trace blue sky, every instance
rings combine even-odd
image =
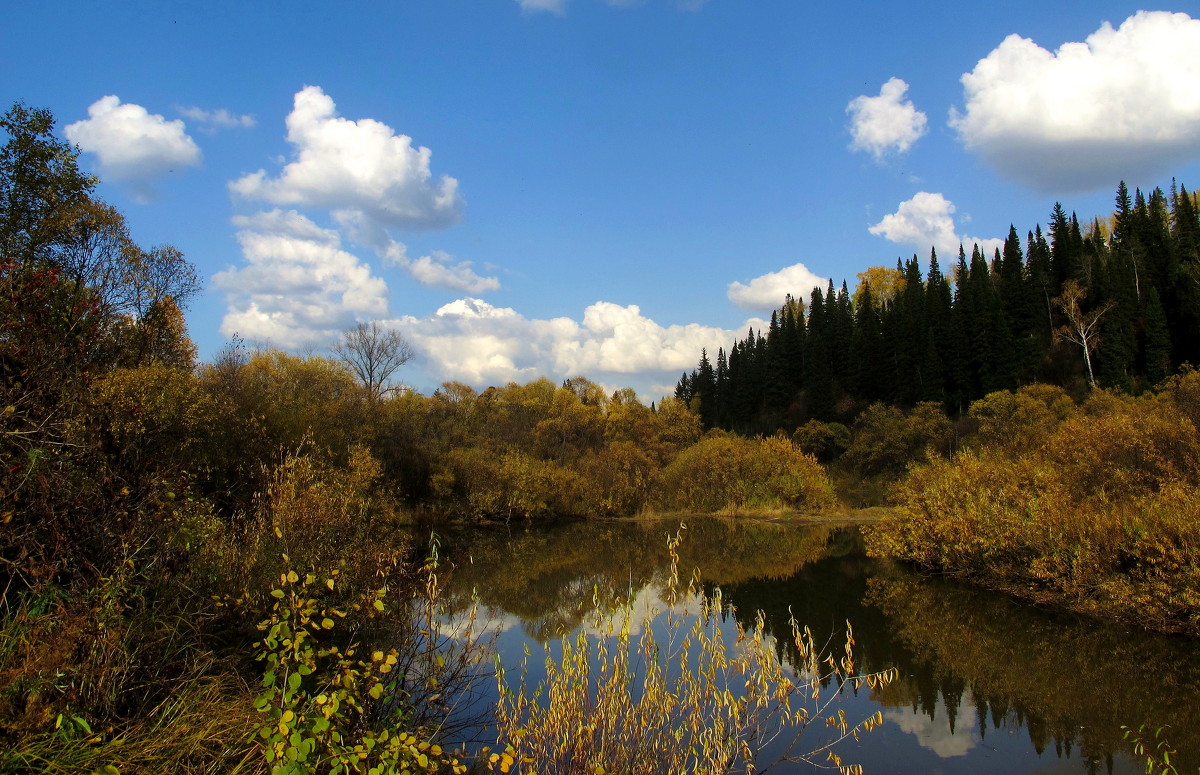
[[[7,11],[1,35],[0,100],[51,108],[65,137],[83,148],[82,165],[102,178],[100,194],[123,210],[139,243],[180,247],[205,278],[207,289],[188,314],[202,358],[214,355],[231,334],[300,352],[322,352],[339,331],[361,320],[385,320],[411,339],[419,355],[401,377],[426,393],[446,379],[485,385],[583,374],[609,387],[631,386],[650,399],[668,391],[704,347],[726,346],[770,314],[786,292],[806,296],[813,282],[854,280],[857,272],[936,247],[948,262],[960,241],[993,245],[1014,223],[1021,233],[1045,221],[1056,200],[1085,219],[1110,212],[1117,180],[1141,187],[1200,186],[1200,15],[1189,5],[1143,7],[1122,2],[899,3],[700,0],[422,0],[348,3],[22,2]]]

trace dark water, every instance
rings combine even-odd
[[[836,705],[854,721],[881,710],[886,724],[837,750],[848,763],[862,763],[869,773],[1139,773],[1145,770],[1122,737],[1121,725],[1161,727],[1178,753],[1173,759],[1181,772],[1195,772],[1200,762],[1200,644],[1192,640],[1151,635],[1087,619],[1039,610],[996,594],[916,574],[900,566],[865,557],[857,528],[703,519],[689,522],[680,553],[682,574],[698,570],[706,590],[718,586],[734,609],[725,625],[734,633],[734,619],[749,627],[760,609],[786,660],[789,615],[811,628],[818,642],[842,647],[847,619],[852,623],[862,671],[897,667],[901,678],[880,690],[847,691]],[[639,606],[659,607],[668,564],[666,540],[679,523],[592,522],[546,527],[496,527],[440,531],[443,555],[455,568],[448,576],[452,596],[463,604],[474,595],[494,615],[500,659],[512,670],[530,650],[531,678],[536,681],[544,644],[553,653],[560,638],[594,622],[597,602],[634,598]],[[771,771],[806,772],[811,767],[784,763]],[[773,762],[779,751],[766,750],[759,765]],[[804,751],[820,742],[801,739]]]

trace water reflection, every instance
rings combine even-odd
[[[860,670],[871,671],[897,666],[902,680],[873,693],[864,690],[847,698],[847,713],[861,718],[879,708],[888,723],[842,753],[874,772],[1046,772],[1142,772],[1122,739],[1121,724],[1169,725],[1181,772],[1195,770],[1200,746],[1200,663],[1194,641],[1139,633],[1074,617],[1048,614],[998,595],[916,575],[895,565],[865,558],[856,529],[718,520],[690,521],[681,555],[681,572],[698,571],[708,589],[719,585],[742,626],[750,626],[755,611],[763,610],[769,631],[784,635],[791,616],[810,627],[818,641],[838,646],[850,619],[861,651]],[[502,660],[519,659],[527,644],[550,643],[593,620],[597,608],[610,611],[618,600],[636,599],[646,609],[659,608],[667,563],[666,538],[678,524],[607,522],[545,527],[454,529],[443,534],[444,551],[456,567],[449,583],[463,605],[473,595],[513,626],[499,642]],[[786,637],[775,644],[786,661],[794,657]]]

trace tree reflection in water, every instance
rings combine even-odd
[[[881,708],[889,724],[864,738],[864,747],[879,747],[867,771],[918,772],[931,765],[943,772],[1026,772],[1031,768],[1078,772],[1140,772],[1122,736],[1121,725],[1169,726],[1166,736],[1179,752],[1179,771],[1193,771],[1200,762],[1200,657],[1194,641],[1127,631],[1119,626],[1037,610],[999,594],[921,576],[893,564],[864,557],[857,529],[695,518],[681,550],[681,573],[697,568],[708,590],[719,585],[743,627],[762,609],[770,632],[787,633],[789,615],[811,628],[818,643],[839,644],[847,619],[853,623],[863,671],[898,667],[902,679],[881,690],[852,698]],[[545,644],[593,619],[596,600],[603,609],[633,597],[656,600],[667,562],[664,538],[679,527],[669,522],[588,522],[563,525],[447,530],[444,549],[456,566],[449,585],[464,604],[474,591],[482,604],[519,618],[526,638]],[[775,644],[783,660],[795,660],[786,637]]]

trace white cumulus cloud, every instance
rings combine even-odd
[[[951,109],[950,122],[967,148],[975,151],[1005,176],[1044,191],[1070,191],[1114,187],[1119,179],[1140,179],[1170,171],[1173,166],[1200,158],[1200,22],[1181,13],[1139,11],[1115,29],[1106,22],[1083,42],[1067,42],[1052,52],[1019,35],[1011,35],[963,77],[965,110]]]
[[[89,118],[67,125],[64,129],[65,136],[83,151],[96,154],[101,176],[128,185],[140,201],[147,201],[153,197],[157,180],[176,169],[200,164],[202,156],[200,149],[186,132],[184,122],[179,120],[168,121],[162,115],[149,113],[142,105],[121,102],[117,96],[109,94],[88,107]]]
[[[338,116],[333,100],[317,86],[306,86],[295,95],[293,109],[286,120],[288,141],[295,148],[295,158],[274,178],[263,169],[231,182],[230,189],[244,198],[263,200],[281,206],[327,208],[356,241],[381,249],[388,244],[388,228],[424,229],[446,227],[460,220],[463,204],[456,179],[445,175],[435,179],[430,168],[432,152],[426,147],[414,147],[411,137],[396,133],[390,126],[368,118],[352,121]]]
[[[871,234],[884,237],[892,242],[913,247],[919,251],[928,251],[931,247],[935,248],[940,256],[952,258],[957,256],[960,244],[970,253],[973,246],[977,244],[986,256],[991,256],[995,249],[1003,246],[1003,239],[982,239],[958,234],[953,216],[956,211],[955,205],[939,193],[918,192],[914,197],[901,203],[896,212],[885,216],[881,221],[868,229]]]
[[[473,294],[478,294],[499,289],[500,285],[498,278],[478,275],[473,269],[471,261],[458,261],[445,251],[435,250],[428,255],[414,259],[408,258],[406,246],[393,240],[381,254],[385,263],[398,265],[406,269],[413,278],[423,284]]]
[[[846,109],[851,119],[850,130],[852,135],[851,150],[869,152],[879,162],[890,152],[905,153],[927,132],[927,118],[924,113],[916,109],[912,102],[904,99],[909,86],[904,80],[894,77],[882,85],[879,96],[861,95],[851,100]]]
[[[585,308],[581,322],[571,318],[529,319],[510,308],[496,307],[476,298],[464,298],[441,307],[434,315],[425,318],[405,317],[392,322],[413,344],[428,375],[437,381],[458,380],[479,387],[546,376],[561,379],[581,374],[618,384],[628,384],[637,378],[651,376],[655,382],[695,367],[702,347],[713,353],[745,334],[696,324],[664,326],[643,315],[637,305],[626,306],[600,301]],[[766,322],[756,318],[746,324],[761,329]]]
[[[377,319],[387,315],[388,297],[385,281],[373,275],[369,266],[342,248],[338,232],[322,228],[295,210],[276,210],[249,216],[236,216],[234,220],[246,265],[215,274],[214,285],[225,293],[228,308],[220,332],[289,349],[328,343],[358,321]]]
[[[211,111],[202,109],[194,106],[179,108],[180,114],[201,126],[203,130],[211,132],[219,129],[242,128],[251,128],[257,125],[253,116],[247,114],[241,115],[236,115],[223,108]]]
[[[788,294],[799,300],[806,300],[814,287],[824,289],[830,280],[813,274],[802,262],[753,279],[747,284],[733,282],[728,286],[727,297],[735,304],[742,308],[767,312],[782,306]]]

